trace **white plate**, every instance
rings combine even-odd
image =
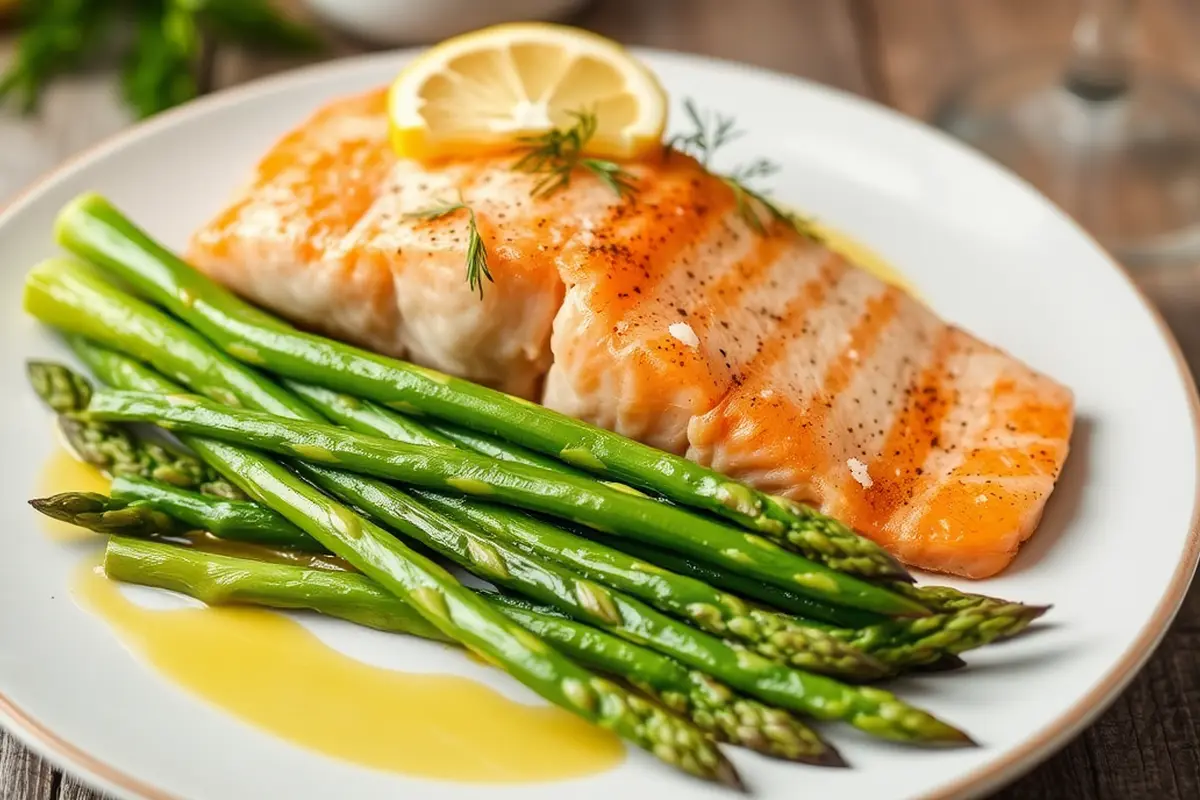
[[[1195,396],[1183,362],[1157,317],[1114,263],[1067,218],[1022,183],[927,128],[866,102],[799,81],[731,64],[649,51],[645,56],[677,100],[687,95],[734,114],[749,132],[728,155],[731,160],[769,155],[783,164],[776,194],[872,245],[906,272],[939,312],[1069,385],[1077,394],[1079,421],[1067,467],[1038,533],[1004,575],[971,588],[1054,606],[1043,631],[972,655],[964,672],[904,681],[900,692],[968,730],[983,744],[977,749],[930,753],[885,746],[837,731],[833,737],[856,767],[841,771],[788,766],[737,752],[736,761],[758,797],[905,797],[977,795],[1019,774],[1060,746],[1109,703],[1149,655],[1179,605],[1197,561]],[[175,687],[129,655],[106,626],[74,605],[67,589],[78,552],[40,536],[25,500],[36,492],[34,474],[54,446],[44,412],[23,384],[22,361],[32,355],[61,354],[57,343],[18,310],[24,269],[52,251],[51,222],[59,206],[82,190],[99,189],[155,234],[175,246],[223,202],[273,140],[328,98],[386,82],[409,54],[387,54],[318,67],[219,95],[158,118],[98,148],[45,180],[0,217],[5,270],[0,275],[0,365],[6,390],[0,398],[0,529],[6,534],[0,566],[0,710],[9,729],[56,762],[121,796],[353,798],[615,797],[625,793],[729,798],[632,753],[618,769],[587,780],[503,788],[418,780],[356,767],[296,748],[237,721]],[[358,635],[348,625],[321,625],[322,636],[380,663],[418,669],[469,668],[398,637]],[[512,692],[514,685],[497,675],[490,680]]]

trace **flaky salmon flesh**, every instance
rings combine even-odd
[[[626,167],[636,177],[637,195],[624,198],[582,171],[549,198],[530,196],[539,177],[510,169],[514,158],[493,156],[429,166],[398,159],[389,148],[384,93],[376,91],[328,104],[271,148],[239,195],[191,239],[190,261],[240,294],[306,328],[507,391],[706,465],[767,491],[812,504],[867,534],[910,566],[977,578],[1001,572],[1035,528],[1067,455],[1074,401],[1069,389],[935,316],[925,305],[780,222],[761,234],[749,227],[729,187],[681,153]],[[406,215],[461,196],[474,210],[494,278],[480,297],[465,280],[466,213],[429,220]]]

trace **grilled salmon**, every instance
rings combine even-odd
[[[502,389],[707,465],[768,491],[812,504],[863,531],[911,566],[977,578],[1002,571],[1035,528],[1066,457],[1074,416],[1070,390],[941,319],[908,293],[859,269],[825,246],[776,220],[762,234],[749,225],[730,188],[682,153],[628,166],[639,190],[625,199],[587,173],[573,176],[568,187],[548,197],[531,197],[538,177],[511,170],[512,157],[489,156],[430,166],[396,159],[388,145],[383,93],[337,100],[283,138],[262,160],[248,185],[190,243],[191,262],[235,291],[305,327]],[[480,298],[464,277],[468,216],[463,210],[428,220],[413,213],[462,198],[473,209],[494,277]]]

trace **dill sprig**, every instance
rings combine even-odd
[[[784,208],[768,195],[769,190],[754,189],[749,182],[774,175],[780,168],[777,163],[764,158],[737,167],[725,174],[715,172],[710,165],[714,154],[723,147],[741,137],[745,132],[737,129],[734,118],[720,113],[701,112],[690,98],[684,101],[684,109],[694,129],[690,133],[676,135],[667,141],[667,147],[692,155],[705,169],[728,185],[734,194],[738,213],[751,228],[760,235],[766,235],[768,222],[774,221],[783,222],[801,234],[815,241],[822,241],[811,221]],[[759,208],[766,212],[765,219]]]
[[[483,296],[483,279],[494,282],[488,266],[488,253],[480,235],[474,210],[464,202],[461,195],[456,202],[437,200],[429,207],[405,214],[405,218],[428,220],[436,220],[465,209],[468,215],[468,240],[466,254],[466,267],[467,279],[470,289],[478,292],[481,300]]]
[[[582,156],[583,150],[596,132],[597,120],[594,113],[581,111],[568,113],[576,122],[569,127],[552,129],[542,134],[518,137],[518,145],[527,151],[512,166],[513,170],[543,176],[530,192],[533,197],[546,197],[568,186],[575,169],[583,169],[591,173],[621,197],[635,193],[637,189],[634,176],[613,161]]]

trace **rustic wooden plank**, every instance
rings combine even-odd
[[[60,778],[58,772],[42,759],[28,750],[1,729],[0,731],[0,800],[52,800],[57,797],[56,792]],[[93,800],[90,798],[80,798],[80,800]]]
[[[1190,800],[1200,796],[1200,633],[1174,629],[1128,690],[1101,719],[1050,761],[995,796],[997,800],[1061,800],[1151,798],[1158,800]]]
[[[70,775],[63,775],[56,795],[54,800],[112,800],[109,796],[91,788]]]

